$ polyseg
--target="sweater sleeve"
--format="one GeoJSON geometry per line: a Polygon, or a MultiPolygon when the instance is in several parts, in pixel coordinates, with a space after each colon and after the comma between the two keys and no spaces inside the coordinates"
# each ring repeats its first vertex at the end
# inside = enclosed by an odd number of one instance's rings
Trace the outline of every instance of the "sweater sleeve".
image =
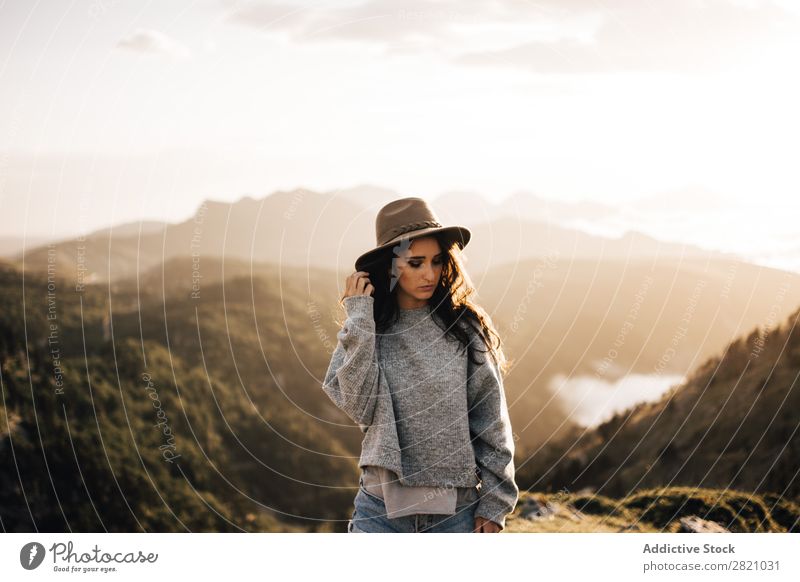
{"type": "Polygon", "coordinates": [[[470,359],[468,366],[468,393],[470,432],[481,477],[480,498],[475,514],[497,523],[504,530],[506,515],[513,511],[519,499],[519,489],[515,482],[514,452],[515,446],[501,375],[491,355],[482,351],[487,348],[479,336],[473,335],[472,345],[479,345],[480,349],[473,349],[474,356],[482,363],[476,366],[470,359]]]}
{"type": "Polygon", "coordinates": [[[338,408],[347,414],[365,432],[372,419],[377,396],[380,371],[375,348],[375,325],[373,313],[373,297],[368,295],[347,296],[343,302],[348,316],[337,336],[338,342],[333,354],[322,386],[323,390],[338,408]]]}

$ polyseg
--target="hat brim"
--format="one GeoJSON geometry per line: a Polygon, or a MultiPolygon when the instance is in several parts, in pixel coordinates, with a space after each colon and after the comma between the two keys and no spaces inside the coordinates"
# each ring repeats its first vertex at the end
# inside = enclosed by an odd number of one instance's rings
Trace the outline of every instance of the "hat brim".
{"type": "Polygon", "coordinates": [[[441,233],[446,235],[450,240],[454,242],[463,250],[470,240],[471,236],[471,232],[466,227],[458,226],[450,226],[446,227],[430,227],[418,230],[398,236],[383,244],[365,253],[358,257],[355,263],[355,267],[356,271],[362,271],[385,251],[405,239],[413,240],[420,237],[436,233],[441,233]]]}

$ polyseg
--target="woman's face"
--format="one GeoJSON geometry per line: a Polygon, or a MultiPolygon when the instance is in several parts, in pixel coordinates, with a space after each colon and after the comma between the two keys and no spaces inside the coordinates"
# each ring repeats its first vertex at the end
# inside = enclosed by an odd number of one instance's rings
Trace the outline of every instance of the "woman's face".
{"type": "MultiPolygon", "coordinates": [[[[439,283],[445,258],[438,240],[432,236],[414,239],[411,243],[410,247],[404,251],[400,251],[401,256],[395,257],[396,273],[398,277],[396,283],[398,304],[401,308],[410,309],[424,306],[432,296],[435,288],[439,283]]],[[[392,275],[390,271],[390,281],[392,275]]]]}

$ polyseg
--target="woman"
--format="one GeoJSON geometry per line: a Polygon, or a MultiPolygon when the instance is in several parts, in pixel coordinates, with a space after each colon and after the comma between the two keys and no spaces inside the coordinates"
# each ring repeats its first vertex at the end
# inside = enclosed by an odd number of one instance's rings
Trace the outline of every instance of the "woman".
{"type": "Polygon", "coordinates": [[[469,243],[470,230],[459,226],[444,227],[424,199],[406,197],[383,206],[376,219],[377,246],[358,258],[355,271],[347,278],[342,303],[347,313],[322,387],[325,392],[364,432],[359,466],[362,470],[352,518],[348,523],[348,532],[464,532],[495,533],[505,529],[505,520],[518,501],[519,491],[514,481],[514,443],[502,381],[507,364],[497,335],[487,314],[469,300],[474,290],[457,254],[469,243]]]}

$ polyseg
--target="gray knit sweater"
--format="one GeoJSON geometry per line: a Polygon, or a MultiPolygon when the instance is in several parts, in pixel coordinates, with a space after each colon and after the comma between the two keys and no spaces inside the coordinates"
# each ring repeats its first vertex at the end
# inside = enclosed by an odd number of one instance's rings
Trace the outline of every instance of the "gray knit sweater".
{"type": "Polygon", "coordinates": [[[501,376],[479,335],[470,328],[471,345],[481,346],[474,353],[481,365],[472,364],[459,342],[445,333],[445,326],[428,307],[400,311],[399,320],[382,334],[376,334],[373,312],[373,298],[370,294],[345,297],[346,320],[337,335],[338,341],[322,386],[329,398],[356,423],[364,434],[359,466],[378,465],[394,471],[403,486],[471,487],[481,483],[480,498],[475,514],[496,522],[504,528],[506,515],[512,512],[518,500],[519,491],[514,479],[514,442],[501,376]]]}

